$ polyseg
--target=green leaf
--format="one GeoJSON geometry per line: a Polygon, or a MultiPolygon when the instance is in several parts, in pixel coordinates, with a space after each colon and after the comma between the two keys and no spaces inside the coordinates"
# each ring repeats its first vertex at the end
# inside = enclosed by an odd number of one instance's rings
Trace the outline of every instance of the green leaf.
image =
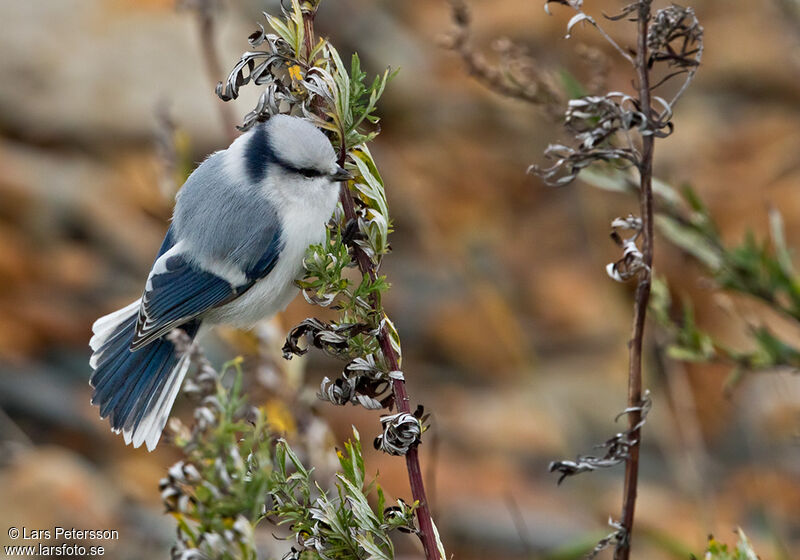
{"type": "Polygon", "coordinates": [[[675,345],[672,345],[667,348],[667,356],[674,360],[690,362],[704,362],[708,361],[709,357],[707,354],[694,348],[683,347],[675,345]]]}
{"type": "Polygon", "coordinates": [[[201,502],[207,502],[212,496],[210,491],[204,486],[200,486],[195,489],[195,495],[197,499],[201,502]]]}
{"type": "Polygon", "coordinates": [[[709,242],[707,237],[694,228],[681,223],[672,217],[659,213],[655,218],[655,224],[659,230],[668,240],[696,258],[711,270],[718,271],[724,262],[715,247],[709,242]]]}
{"type": "Polygon", "coordinates": [[[268,23],[277,34],[288,43],[291,45],[295,45],[295,36],[288,26],[280,19],[265,13],[265,15],[268,23]]]}
{"type": "Polygon", "coordinates": [[[577,99],[585,97],[588,93],[578,79],[566,69],[562,69],[559,73],[561,80],[568,97],[572,99],[577,99]]]}

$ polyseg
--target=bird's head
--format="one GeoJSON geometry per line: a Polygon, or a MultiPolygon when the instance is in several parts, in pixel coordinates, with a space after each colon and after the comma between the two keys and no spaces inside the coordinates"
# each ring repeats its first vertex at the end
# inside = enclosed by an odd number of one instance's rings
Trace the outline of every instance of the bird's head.
{"type": "Polygon", "coordinates": [[[352,178],[352,174],[337,164],[335,152],[326,136],[316,127],[304,119],[282,115],[274,115],[264,125],[267,141],[273,157],[272,165],[280,167],[280,172],[299,181],[301,185],[305,183],[316,186],[324,186],[324,183],[334,183],[352,178]]]}

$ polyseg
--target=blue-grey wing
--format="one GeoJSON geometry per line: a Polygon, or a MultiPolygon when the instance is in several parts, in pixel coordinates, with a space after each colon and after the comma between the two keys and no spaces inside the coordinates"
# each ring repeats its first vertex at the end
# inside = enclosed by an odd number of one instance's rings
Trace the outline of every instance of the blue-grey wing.
{"type": "Polygon", "coordinates": [[[186,255],[165,253],[157,260],[142,298],[135,332],[131,348],[137,349],[162,336],[173,329],[190,321],[209,310],[234,300],[239,297],[274,268],[280,253],[280,240],[277,236],[267,247],[261,258],[245,271],[246,282],[235,286],[217,274],[205,269],[188,259],[186,255]]]}
{"type": "Polygon", "coordinates": [[[234,298],[250,286],[234,287],[228,281],[213,273],[203,269],[188,259],[186,255],[166,251],[155,263],[142,298],[131,349],[136,350],[200,315],[204,312],[234,298]]]}
{"type": "Polygon", "coordinates": [[[282,230],[276,211],[263,195],[242,184],[228,183],[221,162],[222,151],[208,159],[195,171],[181,190],[173,221],[149,277],[142,301],[131,349],[137,349],[211,309],[229,302],[239,297],[274,268],[283,247],[282,230]],[[230,271],[238,272],[239,280],[234,283],[230,280],[230,271]],[[220,180],[216,185],[213,181],[215,176],[220,180]],[[198,263],[218,263],[204,266],[198,263]]]}

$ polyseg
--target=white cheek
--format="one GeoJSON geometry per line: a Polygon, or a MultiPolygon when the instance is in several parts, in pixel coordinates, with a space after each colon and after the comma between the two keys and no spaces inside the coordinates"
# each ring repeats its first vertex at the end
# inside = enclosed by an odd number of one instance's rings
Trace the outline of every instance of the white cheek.
{"type": "Polygon", "coordinates": [[[312,191],[316,193],[324,193],[330,190],[338,190],[339,183],[333,182],[327,177],[318,177],[313,179],[312,183],[310,186],[312,191]]]}
{"type": "Polygon", "coordinates": [[[263,189],[266,195],[281,208],[289,204],[293,206],[298,205],[302,207],[313,206],[328,206],[327,202],[330,197],[331,192],[338,193],[338,183],[333,182],[327,177],[303,177],[280,168],[276,169],[271,168],[263,185],[263,189]]]}

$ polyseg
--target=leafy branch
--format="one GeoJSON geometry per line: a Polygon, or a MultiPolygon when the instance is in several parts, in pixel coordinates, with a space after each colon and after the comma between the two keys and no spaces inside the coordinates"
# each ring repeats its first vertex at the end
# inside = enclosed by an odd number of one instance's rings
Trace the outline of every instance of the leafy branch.
{"type": "MultiPolygon", "coordinates": [[[[713,537],[709,537],[709,540],[706,551],[702,558],[704,560],[760,560],[758,556],[745,534],[741,529],[737,529],[738,542],[733,550],[729,549],[728,545],[720,542],[713,537]]],[[[692,555],[692,560],[697,560],[696,556],[692,555]]]]}
{"type": "Polygon", "coordinates": [[[567,39],[579,24],[590,24],[635,69],[637,90],[634,96],[614,91],[602,96],[585,96],[570,101],[565,115],[565,125],[578,146],[550,145],[544,154],[556,162],[546,170],[533,165],[531,169],[552,185],[567,185],[589,166],[602,161],[620,168],[633,167],[638,172],[637,189],[641,215],[612,220],[612,238],[623,250],[622,258],[606,267],[610,277],[621,282],[636,279],[632,332],[629,344],[628,411],[629,427],[622,450],[625,460],[625,476],[621,520],[613,524],[616,530],[593,550],[592,555],[614,542],[616,560],[629,559],[637,495],[641,433],[648,400],[643,397],[642,372],[642,352],[645,324],[652,283],[654,231],[653,165],[655,140],[673,133],[673,108],[693,79],[702,56],[703,32],[692,10],[674,5],[652,12],[652,0],[639,0],[624,7],[619,14],[606,18],[612,21],[630,20],[637,25],[637,42],[634,57],[617,44],[595,19],[584,12],[582,0],[548,0],[544,6],[554,3],[565,5],[576,12],[567,25],[567,39]],[[672,79],[684,75],[684,82],[669,101],[655,95],[653,91],[672,79]],[[659,64],[666,64],[669,74],[655,85],[651,81],[652,69],[659,64]],[[631,231],[630,237],[624,239],[617,230],[631,231]]]}
{"type": "Polygon", "coordinates": [[[240,87],[249,83],[265,87],[255,108],[245,116],[242,130],[279,112],[303,116],[327,133],[339,156],[339,162],[355,175],[341,190],[341,208],[333,220],[325,243],[310,248],[305,259],[306,275],[299,283],[308,302],[338,310],[338,317],[332,323],[311,318],[292,329],[283,348],[286,357],[307,352],[299,344],[301,338],[332,355],[348,362],[338,380],[324,379],[319,397],[336,404],[360,404],[372,408],[397,408],[397,414],[382,416],[383,433],[378,448],[405,455],[418,524],[418,531],[428,560],[444,556],[429,513],[417,451],[423,430],[423,414],[412,415],[401,368],[401,347],[398,333],[383,308],[381,298],[389,285],[378,273],[382,257],[388,253],[391,225],[383,180],[366,144],[378,135],[376,105],[392,74],[389,70],[369,81],[356,54],[346,66],[335,48],[327,40],[314,37],[314,20],[320,1],[293,2],[280,19],[265,14],[270,33],[262,26],[248,38],[251,46],[265,49],[245,52],[224,83],[218,84],[217,93],[224,100],[236,99],[240,87]],[[343,275],[350,266],[358,267],[362,279],[357,285],[343,275]]]}
{"type": "Polygon", "coordinates": [[[241,358],[225,364],[220,375],[214,370],[194,345],[178,330],[171,337],[182,352],[189,352],[195,369],[183,390],[198,401],[191,430],[175,419],[170,424],[171,437],[184,455],[183,459],[171,467],[160,483],[161,496],[167,510],[178,521],[177,542],[172,551],[172,558],[183,560],[193,558],[254,559],[259,557],[254,538],[254,530],[259,523],[269,522],[276,526],[288,525],[295,544],[289,556],[302,558],[388,560],[395,556],[390,534],[397,530],[408,532],[414,531],[414,508],[400,501],[388,507],[383,491],[375,481],[367,482],[358,432],[338,455],[341,471],[336,475],[335,492],[323,489],[313,478],[313,471],[304,466],[296,451],[283,439],[275,440],[265,408],[249,406],[243,396],[241,358]],[[374,509],[370,504],[370,496],[376,496],[374,509]]]}
{"type": "MultiPolygon", "coordinates": [[[[561,5],[575,12],[566,25],[566,39],[570,38],[581,27],[592,27],[634,71],[634,93],[614,91],[603,94],[579,94],[567,101],[563,121],[572,141],[549,145],[544,155],[554,163],[547,167],[533,165],[528,169],[553,186],[567,185],[599,163],[621,170],[632,169],[636,171],[635,191],[639,199],[639,215],[612,220],[612,238],[622,251],[621,258],[607,266],[607,275],[619,282],[636,281],[629,352],[627,417],[629,429],[602,445],[607,451],[604,457],[579,456],[576,461],[560,461],[551,464],[551,470],[560,471],[563,477],[625,462],[625,478],[621,519],[610,523],[616,530],[600,542],[591,555],[614,543],[616,560],[629,559],[637,492],[641,433],[649,403],[642,381],[642,352],[645,323],[651,291],[654,247],[654,213],[653,168],[655,140],[671,135],[674,128],[672,120],[674,107],[694,78],[703,54],[703,31],[692,9],[673,5],[653,11],[652,0],[637,0],[622,8],[618,14],[606,17],[610,22],[627,21],[636,26],[636,49],[621,46],[595,18],[584,11],[583,0],[544,0],[545,11],[549,14],[551,4],[561,5]],[[658,96],[655,91],[679,76],[684,80],[669,100],[658,96]],[[655,67],[666,69],[666,77],[654,83],[652,77],[655,67]]],[[[467,45],[468,13],[463,0],[453,0],[452,5],[456,32],[449,46],[461,55],[471,73],[498,93],[542,106],[550,112],[559,95],[546,95],[545,77],[549,74],[533,61],[525,67],[537,69],[528,75],[530,88],[513,88],[521,81],[511,82],[514,75],[501,71],[488,71],[467,45]]]]}
{"type": "Polygon", "coordinates": [[[267,517],[275,516],[278,524],[288,524],[299,546],[303,549],[316,552],[321,558],[345,558],[379,560],[391,560],[394,556],[394,547],[389,535],[394,530],[409,532],[414,531],[414,509],[399,499],[394,506],[387,507],[385,495],[377,482],[367,483],[359,435],[354,429],[354,439],[346,443],[344,452],[337,452],[342,471],[336,475],[336,495],[330,496],[311,480],[311,473],[284,440],[279,441],[275,449],[275,478],[278,482],[270,493],[272,505],[267,517]],[[375,510],[370,505],[366,497],[374,492],[378,496],[375,510]]]}
{"type": "MultiPolygon", "coordinates": [[[[782,216],[776,208],[769,208],[769,239],[759,239],[749,230],[738,244],[730,244],[723,239],[718,225],[698,193],[687,184],[679,190],[657,179],[653,184],[656,203],[655,225],[664,239],[697,262],[715,289],[732,294],[739,294],[758,302],[790,323],[800,326],[800,280],[792,260],[792,249],[787,245],[782,216]]],[[[731,392],[747,373],[781,369],[800,370],[800,350],[779,336],[771,327],[750,317],[741,317],[752,345],[750,349],[734,348],[716,339],[697,323],[692,302],[684,296],[678,305],[674,302],[665,278],[655,278],[650,308],[656,321],[669,335],[670,343],[666,354],[673,359],[688,362],[713,362],[731,366],[731,372],[725,385],[726,392],[731,392]]],[[[629,173],[608,169],[589,170],[580,176],[588,184],[605,190],[634,194],[638,191],[634,179],[629,173]]]]}

